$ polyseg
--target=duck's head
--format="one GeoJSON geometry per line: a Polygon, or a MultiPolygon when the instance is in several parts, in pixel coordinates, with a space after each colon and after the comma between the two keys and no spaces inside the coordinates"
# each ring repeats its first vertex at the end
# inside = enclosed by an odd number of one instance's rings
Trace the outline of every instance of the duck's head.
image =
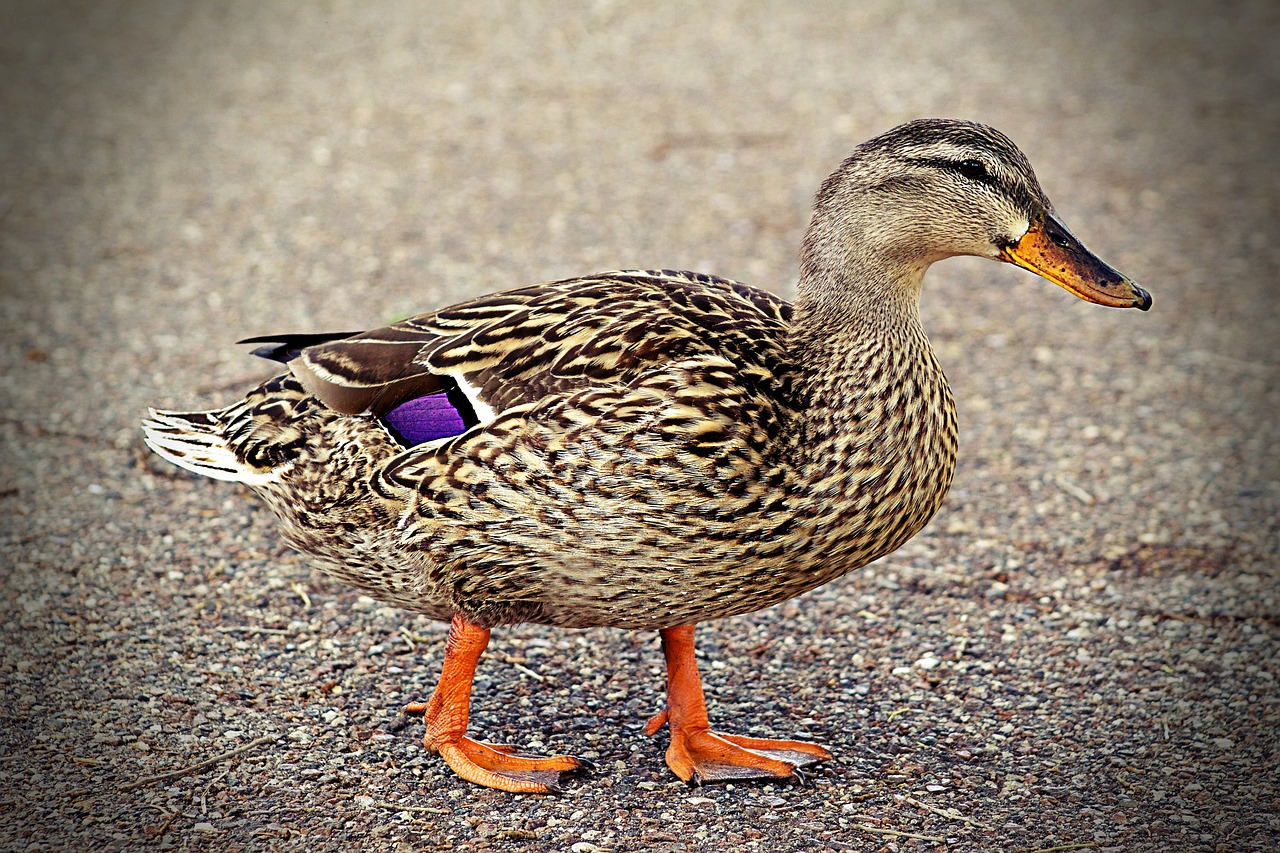
{"type": "Polygon", "coordinates": [[[923,119],[904,124],[860,145],[823,184],[817,196],[802,255],[804,275],[821,278],[844,278],[842,271],[897,281],[917,289],[924,270],[934,261],[957,255],[972,255],[1008,262],[1029,270],[1085,300],[1112,307],[1150,308],[1152,298],[1146,291],[1088,251],[1057,218],[1025,155],[1003,133],[976,123],[938,119],[923,119]]]}

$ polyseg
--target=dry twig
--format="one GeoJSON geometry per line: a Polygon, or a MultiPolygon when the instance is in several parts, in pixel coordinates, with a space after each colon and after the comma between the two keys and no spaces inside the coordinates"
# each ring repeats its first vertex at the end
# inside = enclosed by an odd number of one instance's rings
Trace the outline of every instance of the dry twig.
{"type": "Polygon", "coordinates": [[[436,807],[416,806],[408,806],[386,801],[376,801],[371,804],[376,807],[402,812],[417,813],[439,814],[443,815],[452,813],[449,809],[445,809],[436,807]]]}
{"type": "Polygon", "coordinates": [[[861,824],[853,824],[854,827],[871,833],[886,835],[897,837],[901,837],[938,842],[944,842],[945,838],[934,836],[930,836],[895,830],[875,828],[861,824]]]}
{"type": "Polygon", "coordinates": [[[954,808],[946,809],[940,808],[920,801],[907,795],[904,799],[907,803],[945,818],[953,820],[957,820],[969,825],[984,829],[989,828],[981,823],[961,814],[954,808]]]}
{"type": "Polygon", "coordinates": [[[218,764],[238,755],[279,739],[280,735],[267,735],[256,739],[237,748],[189,766],[184,767],[136,780],[120,787],[120,791],[129,791],[144,787],[153,783],[193,774],[218,764]]]}

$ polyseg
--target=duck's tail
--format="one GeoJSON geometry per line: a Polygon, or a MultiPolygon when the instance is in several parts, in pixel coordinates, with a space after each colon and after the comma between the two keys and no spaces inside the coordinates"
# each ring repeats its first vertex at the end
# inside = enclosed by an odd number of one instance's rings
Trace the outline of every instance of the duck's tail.
{"type": "Polygon", "coordinates": [[[167,461],[206,477],[261,487],[274,481],[288,464],[263,467],[253,465],[233,449],[228,439],[228,426],[233,423],[243,403],[228,409],[193,412],[176,412],[151,409],[142,424],[144,439],[149,447],[167,461]]]}

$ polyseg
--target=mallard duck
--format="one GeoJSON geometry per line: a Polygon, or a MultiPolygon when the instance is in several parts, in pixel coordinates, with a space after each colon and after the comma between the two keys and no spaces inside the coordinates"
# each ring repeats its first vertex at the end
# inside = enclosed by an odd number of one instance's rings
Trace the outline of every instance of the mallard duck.
{"type": "Polygon", "coordinates": [[[537,757],[466,736],[473,674],[494,627],[525,622],[572,628],[602,626],[659,631],[668,672],[666,707],[646,725],[648,734],[670,727],[666,763],[680,779],[705,781],[786,776],[831,754],[813,743],[713,733],[693,652],[695,624],[769,607],[836,579],[899,547],[929,522],[949,489],[956,457],[957,427],[952,396],[917,315],[923,277],[932,262],[969,254],[1016,264],[1101,306],[1150,308],[1150,294],[1091,254],[1059,221],[1025,157],[1004,134],[975,123],[932,119],[907,123],[858,146],[819,189],[804,242],[795,304],[755,287],[709,275],[663,270],[611,272],[503,291],[366,332],[253,338],[258,353],[288,367],[225,409],[191,413],[152,411],[144,426],[147,444],[167,460],[203,475],[249,485],[278,515],[285,539],[337,579],[383,601],[451,623],[440,678],[430,700],[407,708],[425,717],[425,744],[467,781],[515,792],[547,792],[583,763],[571,756],[537,757]]]}

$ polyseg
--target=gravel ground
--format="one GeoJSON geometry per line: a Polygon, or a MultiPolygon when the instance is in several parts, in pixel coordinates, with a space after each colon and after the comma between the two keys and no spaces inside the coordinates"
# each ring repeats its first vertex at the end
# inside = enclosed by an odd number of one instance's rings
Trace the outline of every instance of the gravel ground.
{"type": "Polygon", "coordinates": [[[1277,8],[1274,3],[1147,4],[816,2],[781,10],[769,4],[476,3],[448,12],[405,3],[15,3],[0,5],[0,357],[3,361],[0,710],[0,846],[8,850],[106,849],[683,851],[688,850],[1272,850],[1280,848],[1277,669],[1280,526],[1277,325],[1277,8]],[[921,114],[970,117],[1000,126],[1025,148],[1064,218],[1090,246],[1154,292],[1150,314],[1101,310],[1013,269],[965,259],[937,266],[926,289],[926,322],[955,388],[962,421],[961,464],[950,503],[919,538],[874,566],[784,606],[703,627],[701,649],[713,719],[736,731],[794,732],[830,745],[838,758],[794,783],[687,788],[669,775],[641,724],[662,702],[661,655],[654,635],[525,627],[498,632],[478,676],[473,728],[492,739],[589,756],[597,765],[555,797],[520,797],[463,784],[420,747],[421,722],[401,720],[399,709],[434,686],[444,627],[383,606],[328,581],[283,547],[266,512],[242,489],[190,477],[147,456],[137,426],[145,407],[224,404],[269,370],[231,342],[255,333],[365,327],[480,292],[601,269],[652,265],[700,269],[791,292],[798,241],[816,185],[855,142],[921,114]]]}

